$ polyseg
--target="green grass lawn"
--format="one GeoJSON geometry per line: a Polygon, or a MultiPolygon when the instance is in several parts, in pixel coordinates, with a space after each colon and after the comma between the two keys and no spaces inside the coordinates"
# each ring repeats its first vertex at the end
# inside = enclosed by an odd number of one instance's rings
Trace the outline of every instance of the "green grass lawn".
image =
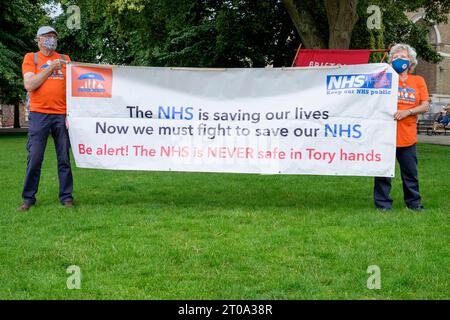
{"type": "Polygon", "coordinates": [[[398,170],[393,186],[394,210],[388,213],[379,212],[373,208],[372,191],[374,179],[367,177],[344,177],[192,173],[104,171],[73,168],[76,209],[64,209],[57,200],[58,181],[53,141],[49,140],[38,197],[38,204],[27,213],[18,213],[15,208],[21,203],[21,191],[26,165],[25,136],[0,136],[0,299],[446,299],[450,299],[449,255],[450,233],[450,147],[418,145],[420,185],[426,213],[416,213],[405,209],[398,170]],[[68,290],[66,268],[75,264],[81,268],[82,281],[80,290],[68,290]],[[381,290],[367,289],[368,265],[378,265],[381,271],[381,290]]]}

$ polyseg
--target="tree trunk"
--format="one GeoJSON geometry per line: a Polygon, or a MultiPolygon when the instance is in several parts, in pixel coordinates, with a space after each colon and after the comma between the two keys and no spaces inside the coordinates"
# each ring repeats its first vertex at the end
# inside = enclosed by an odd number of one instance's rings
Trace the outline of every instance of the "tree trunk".
{"type": "Polygon", "coordinates": [[[358,18],[357,13],[357,8],[358,0],[324,0],[329,26],[329,34],[328,49],[349,49],[353,29],[358,18]]]}
{"type": "Polygon", "coordinates": [[[20,120],[19,105],[17,102],[14,106],[14,123],[13,127],[16,128],[20,128],[20,120]]]}
{"type": "Polygon", "coordinates": [[[289,14],[294,25],[301,39],[302,43],[305,48],[314,48],[318,49],[327,47],[327,43],[325,39],[316,26],[316,24],[311,14],[310,14],[303,1],[299,0],[283,0],[283,3],[286,9],[289,14]]]}

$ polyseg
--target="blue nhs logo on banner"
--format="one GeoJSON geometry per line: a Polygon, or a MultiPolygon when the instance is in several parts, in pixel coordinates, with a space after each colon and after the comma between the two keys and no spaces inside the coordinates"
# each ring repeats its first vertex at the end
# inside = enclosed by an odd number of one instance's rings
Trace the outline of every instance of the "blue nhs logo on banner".
{"type": "Polygon", "coordinates": [[[327,75],[327,90],[334,90],[357,89],[388,89],[392,88],[392,74],[385,71],[379,73],[373,74],[362,74],[340,75],[327,75]]]}

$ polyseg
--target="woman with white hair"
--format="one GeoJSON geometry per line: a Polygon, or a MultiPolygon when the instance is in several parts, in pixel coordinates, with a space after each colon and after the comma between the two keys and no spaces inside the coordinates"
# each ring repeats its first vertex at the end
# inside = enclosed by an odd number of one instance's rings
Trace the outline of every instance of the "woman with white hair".
{"type": "MultiPolygon", "coordinates": [[[[394,119],[397,120],[397,140],[396,157],[400,167],[403,186],[404,200],[407,207],[412,210],[419,211],[423,211],[419,189],[416,152],[417,134],[416,122],[418,114],[426,113],[429,109],[429,96],[427,87],[424,79],[420,76],[412,74],[418,63],[416,51],[409,45],[400,43],[393,46],[390,50],[388,61],[399,75],[398,100],[398,108],[394,115],[394,119]]],[[[393,201],[389,194],[391,190],[391,178],[381,177],[375,177],[374,198],[375,206],[381,210],[386,211],[391,209],[393,201]]]]}

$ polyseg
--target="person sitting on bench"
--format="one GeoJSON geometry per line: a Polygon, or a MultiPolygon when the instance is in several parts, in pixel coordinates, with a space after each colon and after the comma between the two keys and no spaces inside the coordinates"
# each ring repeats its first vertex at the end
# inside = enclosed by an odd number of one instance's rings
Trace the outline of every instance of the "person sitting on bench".
{"type": "Polygon", "coordinates": [[[433,125],[433,133],[437,133],[435,132],[439,129],[449,128],[450,130],[450,110],[446,110],[448,111],[442,111],[438,118],[435,121],[433,125]]]}

